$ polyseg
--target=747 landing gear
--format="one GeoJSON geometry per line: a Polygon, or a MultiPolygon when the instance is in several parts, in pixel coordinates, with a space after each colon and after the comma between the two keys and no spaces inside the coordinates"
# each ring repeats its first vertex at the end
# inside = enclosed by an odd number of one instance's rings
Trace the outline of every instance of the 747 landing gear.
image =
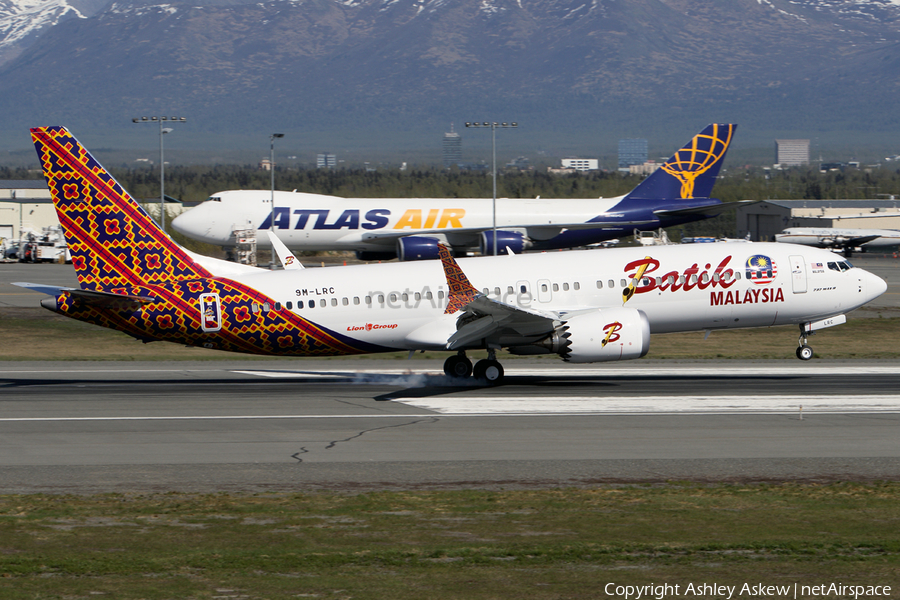
{"type": "MultiPolygon", "coordinates": [[[[504,373],[502,366],[496,359],[494,350],[489,350],[487,359],[478,361],[474,367],[474,374],[475,378],[485,381],[491,385],[496,385],[502,380],[504,373]]],[[[450,356],[444,363],[444,371],[446,375],[458,379],[466,379],[473,374],[473,367],[471,361],[466,357],[464,352],[460,351],[457,355],[450,356]]]]}
{"type": "Polygon", "coordinates": [[[808,337],[814,333],[806,329],[807,323],[800,324],[800,337],[798,342],[799,346],[796,351],[797,356],[800,360],[809,361],[813,356],[813,350],[807,343],[808,337]]]}

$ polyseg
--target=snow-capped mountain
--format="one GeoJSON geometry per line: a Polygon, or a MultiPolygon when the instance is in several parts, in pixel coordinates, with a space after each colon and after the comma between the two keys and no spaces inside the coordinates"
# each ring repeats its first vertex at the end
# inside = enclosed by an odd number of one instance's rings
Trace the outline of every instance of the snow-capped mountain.
{"type": "MultiPolygon", "coordinates": [[[[31,25],[19,16],[17,32],[33,32],[43,22],[40,41],[0,68],[7,94],[0,96],[0,128],[19,120],[34,122],[43,114],[103,114],[115,122],[129,121],[134,110],[170,110],[203,116],[210,125],[226,122],[248,129],[280,125],[331,132],[396,127],[391,123],[446,123],[474,118],[531,119],[535,127],[587,136],[583,122],[603,123],[604,131],[652,119],[662,123],[690,123],[688,130],[715,120],[739,121],[752,127],[839,128],[885,131],[900,124],[900,111],[893,101],[900,89],[900,0],[483,0],[175,0],[163,3],[117,1],[95,14],[74,3],[100,0],[0,0],[0,16],[34,15],[31,25]]],[[[686,133],[678,129],[675,143],[686,133]]]]}
{"type": "Polygon", "coordinates": [[[44,31],[56,25],[62,20],[75,17],[84,18],[83,14],[65,0],[0,0],[0,64],[4,63],[18,55],[31,41],[44,31]]]}

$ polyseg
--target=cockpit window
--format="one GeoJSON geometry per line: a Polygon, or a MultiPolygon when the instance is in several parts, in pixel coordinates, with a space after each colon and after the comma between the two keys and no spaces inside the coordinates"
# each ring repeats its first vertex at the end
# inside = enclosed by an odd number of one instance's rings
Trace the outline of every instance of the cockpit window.
{"type": "Polygon", "coordinates": [[[207,201],[220,202],[221,202],[221,197],[220,197],[213,196],[209,197],[207,201]]]}
{"type": "Polygon", "coordinates": [[[839,261],[835,262],[828,262],[827,265],[829,269],[841,272],[846,271],[854,267],[847,261],[839,261]]]}

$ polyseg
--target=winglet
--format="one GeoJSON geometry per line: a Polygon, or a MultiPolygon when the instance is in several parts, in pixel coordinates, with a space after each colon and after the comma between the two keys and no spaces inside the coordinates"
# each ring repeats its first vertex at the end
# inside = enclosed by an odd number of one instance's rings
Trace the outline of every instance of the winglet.
{"type": "Polygon", "coordinates": [[[273,252],[276,253],[285,270],[294,270],[305,269],[299,261],[289,250],[283,242],[271,231],[266,231],[273,246],[273,252]]]}
{"type": "Polygon", "coordinates": [[[451,314],[463,309],[476,298],[479,293],[477,289],[472,286],[465,274],[452,256],[448,247],[442,244],[438,244],[439,252],[448,287],[448,304],[443,314],[451,314]]]}

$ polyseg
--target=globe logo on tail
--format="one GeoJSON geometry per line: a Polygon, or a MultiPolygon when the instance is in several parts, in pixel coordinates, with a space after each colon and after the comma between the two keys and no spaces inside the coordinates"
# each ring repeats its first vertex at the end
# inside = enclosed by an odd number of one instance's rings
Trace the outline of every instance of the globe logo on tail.
{"type": "Polygon", "coordinates": [[[690,144],[679,150],[664,164],[660,168],[677,179],[681,182],[681,199],[693,198],[695,179],[707,171],[721,159],[729,147],[734,130],[734,124],[716,125],[712,127],[712,134],[699,134],[693,138],[690,144]]]}

